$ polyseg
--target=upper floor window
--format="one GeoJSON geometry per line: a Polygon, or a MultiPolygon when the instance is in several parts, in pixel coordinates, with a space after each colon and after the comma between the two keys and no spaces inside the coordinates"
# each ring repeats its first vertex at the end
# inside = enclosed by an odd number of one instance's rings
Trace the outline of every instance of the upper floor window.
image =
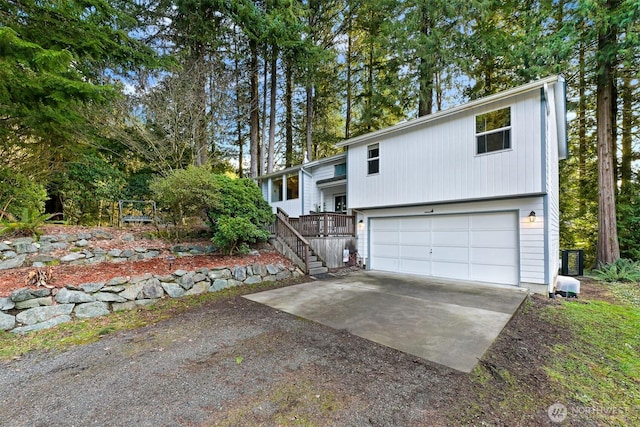
{"type": "Polygon", "coordinates": [[[368,151],[367,157],[368,161],[368,174],[374,174],[379,173],[379,144],[372,144],[367,147],[368,151]]]}
{"type": "Polygon", "coordinates": [[[343,176],[345,176],[347,172],[346,167],[346,163],[342,163],[334,166],[334,177],[343,176]]]}
{"type": "Polygon", "coordinates": [[[511,148],[510,133],[511,128],[510,111],[510,107],[504,108],[475,116],[476,130],[477,154],[481,154],[486,153],[503,150],[511,148]]]}

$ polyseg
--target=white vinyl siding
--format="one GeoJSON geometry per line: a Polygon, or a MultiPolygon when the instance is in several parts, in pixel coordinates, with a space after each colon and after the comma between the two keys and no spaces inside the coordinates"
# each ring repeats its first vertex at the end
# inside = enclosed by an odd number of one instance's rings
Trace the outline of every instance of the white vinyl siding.
{"type": "Polygon", "coordinates": [[[372,144],[349,145],[348,180],[349,207],[356,209],[378,206],[388,206],[488,198],[515,195],[542,193],[542,160],[540,114],[540,91],[532,91],[507,100],[500,101],[427,123],[423,126],[379,140],[380,150],[380,172],[375,175],[368,175],[368,148],[372,144]],[[511,149],[480,156],[476,154],[475,116],[480,113],[511,106],[511,149]]]}

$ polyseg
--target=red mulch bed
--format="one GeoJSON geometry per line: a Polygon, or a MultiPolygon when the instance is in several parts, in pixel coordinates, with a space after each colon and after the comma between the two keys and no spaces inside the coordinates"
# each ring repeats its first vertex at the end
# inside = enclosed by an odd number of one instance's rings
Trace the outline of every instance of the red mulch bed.
{"type": "MultiPolygon", "coordinates": [[[[176,257],[171,266],[165,254],[156,259],[124,262],[119,263],[105,262],[89,265],[59,265],[51,267],[52,279],[48,284],[57,288],[86,283],[106,281],[115,277],[126,276],[135,276],[150,273],[157,275],[168,275],[179,269],[190,271],[194,271],[199,268],[232,267],[238,265],[246,265],[255,263],[270,264],[281,263],[290,267],[291,262],[274,250],[261,249],[258,255],[228,256],[218,255],[200,255],[176,257]]],[[[95,241],[96,246],[104,248],[117,247],[121,249],[138,246],[168,249],[172,243],[157,239],[149,240],[136,237],[136,242],[121,242],[118,235],[133,231],[129,229],[102,229],[116,236],[113,241],[95,241]],[[115,243],[123,243],[126,245],[115,245],[115,243]]],[[[31,267],[23,267],[18,269],[0,270],[0,297],[9,296],[13,290],[26,287],[28,273],[37,269],[31,267]]],[[[73,233],[90,230],[84,227],[58,227],[48,227],[44,230],[44,234],[73,233]]],[[[181,242],[181,244],[193,244],[193,241],[181,242]]],[[[133,234],[137,234],[143,230],[136,229],[133,234]]],[[[209,241],[195,241],[196,244],[209,241]]]]}

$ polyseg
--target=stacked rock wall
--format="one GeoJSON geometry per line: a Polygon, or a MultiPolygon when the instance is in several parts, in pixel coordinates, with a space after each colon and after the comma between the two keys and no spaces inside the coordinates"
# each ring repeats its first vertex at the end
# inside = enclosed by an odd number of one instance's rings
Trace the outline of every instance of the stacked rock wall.
{"type": "MultiPolygon", "coordinates": [[[[96,231],[91,233],[86,233],[51,235],[42,235],[37,242],[31,237],[21,238],[0,242],[0,270],[15,268],[26,266],[43,267],[48,264],[57,263],[75,265],[84,265],[105,262],[122,262],[157,258],[163,253],[163,249],[146,247],[142,245],[129,249],[117,249],[105,250],[100,247],[100,241],[113,240],[114,236],[104,231],[96,231]],[[62,256],[53,256],[54,253],[64,252],[62,256]]],[[[211,253],[215,251],[214,246],[182,245],[176,245],[170,248],[170,252],[178,256],[211,253]]],[[[125,234],[121,240],[127,242],[133,242],[136,238],[131,234],[125,234]]]]}
{"type": "Polygon", "coordinates": [[[201,268],[196,271],[177,270],[171,275],[161,276],[149,274],[132,277],[118,277],[105,282],[90,283],[51,290],[43,288],[34,289],[24,288],[16,290],[8,297],[0,298],[0,329],[22,334],[31,331],[45,329],[75,319],[88,318],[106,315],[113,311],[129,310],[139,306],[151,305],[163,298],[177,298],[209,292],[214,292],[231,287],[283,280],[304,275],[299,269],[278,264],[257,264],[227,268],[201,268]]]}

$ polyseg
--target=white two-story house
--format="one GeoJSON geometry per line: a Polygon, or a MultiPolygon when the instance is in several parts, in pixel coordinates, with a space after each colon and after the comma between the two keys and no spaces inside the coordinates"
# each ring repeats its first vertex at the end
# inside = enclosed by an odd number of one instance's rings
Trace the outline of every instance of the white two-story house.
{"type": "Polygon", "coordinates": [[[273,205],[285,209],[292,217],[315,210],[348,212],[356,216],[358,257],[367,269],[423,275],[449,279],[514,285],[545,284],[552,293],[559,266],[559,184],[558,161],[567,157],[565,86],[563,77],[553,76],[456,107],[341,142],[337,146],[346,148],[347,153],[261,177],[265,198],[273,205]]]}

